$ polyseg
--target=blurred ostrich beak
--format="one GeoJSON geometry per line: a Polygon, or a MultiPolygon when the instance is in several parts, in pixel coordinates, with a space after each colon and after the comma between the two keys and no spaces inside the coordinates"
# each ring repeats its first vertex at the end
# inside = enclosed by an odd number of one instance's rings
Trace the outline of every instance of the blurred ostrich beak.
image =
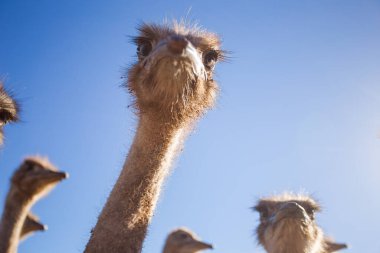
{"type": "Polygon", "coordinates": [[[213,249],[213,245],[212,245],[208,243],[197,240],[194,240],[192,243],[192,247],[197,250],[213,249]]]}
{"type": "Polygon", "coordinates": [[[67,179],[69,176],[69,174],[65,172],[51,171],[45,171],[44,174],[44,180],[48,182],[58,182],[62,180],[67,179]]]}

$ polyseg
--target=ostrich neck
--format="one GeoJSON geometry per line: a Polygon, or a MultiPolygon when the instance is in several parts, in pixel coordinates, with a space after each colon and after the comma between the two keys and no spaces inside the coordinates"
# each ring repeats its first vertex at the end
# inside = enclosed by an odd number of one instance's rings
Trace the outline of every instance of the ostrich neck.
{"type": "Polygon", "coordinates": [[[32,200],[27,198],[23,193],[15,189],[11,189],[7,196],[3,213],[0,225],[0,253],[16,253],[19,241],[21,231],[26,217],[31,205],[32,205],[32,200]]]}
{"type": "Polygon", "coordinates": [[[182,145],[182,141],[186,133],[186,124],[174,126],[168,123],[162,122],[158,117],[152,118],[142,113],[138,126],[135,138],[131,147],[127,158],[120,175],[101,213],[85,250],[86,253],[94,252],[133,253],[140,253],[147,229],[155,208],[163,181],[168,173],[172,162],[182,145]]]}
{"type": "MultiPolygon", "coordinates": [[[[165,244],[165,245],[163,249],[162,253],[172,253],[176,252],[176,251],[175,247],[172,246],[166,243],[165,244]]],[[[178,252],[178,249],[177,250],[178,252]]]]}
{"type": "Polygon", "coordinates": [[[310,240],[306,239],[301,235],[299,233],[293,232],[293,233],[287,236],[283,236],[284,241],[276,244],[271,247],[267,248],[267,252],[272,253],[324,253],[323,247],[322,246],[317,239],[313,240],[310,240]]]}

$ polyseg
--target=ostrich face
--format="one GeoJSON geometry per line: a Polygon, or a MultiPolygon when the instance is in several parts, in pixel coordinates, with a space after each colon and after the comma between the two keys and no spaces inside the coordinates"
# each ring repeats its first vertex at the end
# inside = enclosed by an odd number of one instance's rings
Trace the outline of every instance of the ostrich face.
{"type": "Polygon", "coordinates": [[[212,249],[213,247],[212,245],[201,241],[194,234],[187,230],[182,228],[180,228],[170,233],[166,241],[166,248],[163,252],[178,253],[193,253],[198,252],[202,250],[208,249],[212,249]]]}
{"type": "Polygon", "coordinates": [[[138,62],[129,70],[128,77],[128,86],[130,90],[136,97],[136,106],[141,113],[152,113],[162,118],[192,117],[200,114],[213,105],[217,90],[217,86],[213,78],[213,71],[217,61],[223,58],[223,53],[220,49],[220,40],[216,35],[196,28],[186,27],[181,24],[175,24],[171,26],[166,26],[148,25],[144,24],[139,29],[140,35],[133,39],[137,47],[138,62]]]}
{"type": "Polygon", "coordinates": [[[4,89],[4,88],[0,81],[0,144],[2,144],[3,140],[3,126],[9,122],[12,122],[17,121],[18,117],[18,107],[14,99],[11,98],[4,89]]]}
{"type": "Polygon", "coordinates": [[[316,212],[320,211],[320,207],[316,201],[309,196],[288,194],[260,199],[254,209],[260,213],[260,223],[257,229],[257,235],[259,243],[265,248],[268,253],[322,253],[333,252],[347,247],[347,245],[336,243],[324,236],[322,230],[317,226],[314,215],[316,212]]]}
{"type": "Polygon", "coordinates": [[[24,160],[24,161],[19,168],[14,174],[12,178],[12,185],[16,187],[19,191],[26,195],[26,197],[31,198],[38,198],[49,192],[57,183],[64,179],[68,177],[68,174],[63,172],[59,172],[53,165],[46,160],[39,158],[35,157],[31,157],[24,160]]]}
{"type": "Polygon", "coordinates": [[[287,196],[283,198],[267,199],[263,199],[253,208],[260,213],[260,223],[257,229],[257,232],[259,243],[264,246],[268,253],[293,252],[293,253],[320,252],[312,250],[319,246],[323,236],[321,231],[317,226],[314,219],[314,212],[319,210],[318,205],[311,199],[305,198],[301,198],[297,196],[287,196]]]}

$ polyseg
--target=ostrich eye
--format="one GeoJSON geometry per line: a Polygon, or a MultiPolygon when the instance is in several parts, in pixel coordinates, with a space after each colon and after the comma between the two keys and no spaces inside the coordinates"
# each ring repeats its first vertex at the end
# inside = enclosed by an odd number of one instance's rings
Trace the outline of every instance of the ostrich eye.
{"type": "Polygon", "coordinates": [[[315,210],[313,208],[309,207],[310,208],[306,208],[305,210],[310,217],[311,218],[313,219],[315,214],[315,210]]]}
{"type": "Polygon", "coordinates": [[[148,56],[152,49],[152,46],[150,42],[145,42],[141,44],[137,47],[137,55],[140,57],[144,57],[148,56]]]}
{"type": "Polygon", "coordinates": [[[11,113],[9,111],[5,110],[0,110],[0,122],[3,124],[5,124],[9,122],[10,121],[12,121],[13,117],[11,113]]]}
{"type": "Polygon", "coordinates": [[[267,209],[262,209],[264,210],[260,210],[260,219],[267,219],[269,214],[267,209]]]}
{"type": "Polygon", "coordinates": [[[203,61],[204,61],[204,66],[205,64],[206,68],[211,69],[213,68],[215,64],[218,59],[219,54],[218,53],[216,50],[211,50],[206,53],[205,53],[203,61]]]}
{"type": "Polygon", "coordinates": [[[26,167],[26,171],[29,172],[34,171],[35,167],[35,165],[29,165],[26,167]]]}
{"type": "Polygon", "coordinates": [[[186,234],[180,234],[179,237],[181,239],[187,239],[188,235],[186,234]]]}

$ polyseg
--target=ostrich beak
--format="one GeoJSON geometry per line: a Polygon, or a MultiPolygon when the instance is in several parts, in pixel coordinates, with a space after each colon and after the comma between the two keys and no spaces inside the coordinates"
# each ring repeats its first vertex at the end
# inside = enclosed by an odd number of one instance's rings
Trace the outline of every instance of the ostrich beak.
{"type": "Polygon", "coordinates": [[[67,179],[69,176],[69,174],[65,172],[52,171],[48,171],[46,172],[44,177],[46,181],[53,182],[58,182],[62,180],[67,179]]]}
{"type": "Polygon", "coordinates": [[[192,244],[193,248],[197,250],[213,249],[213,245],[212,245],[208,243],[196,240],[194,240],[194,242],[192,244]]]}
{"type": "Polygon", "coordinates": [[[290,202],[283,205],[278,213],[277,213],[275,218],[275,222],[277,222],[283,219],[288,218],[303,219],[307,218],[307,215],[303,207],[298,204],[295,202],[290,202]]]}
{"type": "Polygon", "coordinates": [[[69,178],[69,174],[66,172],[59,172],[60,175],[62,179],[68,179],[69,178]]]}
{"type": "Polygon", "coordinates": [[[33,225],[35,225],[35,230],[40,231],[44,231],[48,230],[48,226],[38,222],[37,222],[33,225]]]}
{"type": "Polygon", "coordinates": [[[325,238],[325,240],[326,248],[327,252],[333,252],[344,249],[348,248],[348,245],[344,243],[339,243],[335,242],[328,238],[325,238]]]}

